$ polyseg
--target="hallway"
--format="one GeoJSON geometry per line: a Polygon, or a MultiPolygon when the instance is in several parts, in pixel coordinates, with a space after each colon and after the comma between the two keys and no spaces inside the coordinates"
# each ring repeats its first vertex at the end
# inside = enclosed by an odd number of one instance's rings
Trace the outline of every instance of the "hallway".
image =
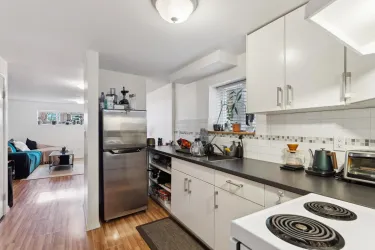
{"type": "Polygon", "coordinates": [[[13,249],[42,250],[47,250],[54,249],[58,250],[67,249],[71,250],[90,249],[98,250],[143,249],[149,249],[137,231],[135,227],[140,225],[169,216],[166,212],[152,201],[149,201],[149,210],[145,213],[139,213],[135,215],[119,219],[109,223],[103,224],[101,228],[86,233],[85,228],[83,208],[83,175],[60,177],[26,181],[14,181],[14,205],[12,209],[0,223],[0,249],[13,250],[13,249]]]}

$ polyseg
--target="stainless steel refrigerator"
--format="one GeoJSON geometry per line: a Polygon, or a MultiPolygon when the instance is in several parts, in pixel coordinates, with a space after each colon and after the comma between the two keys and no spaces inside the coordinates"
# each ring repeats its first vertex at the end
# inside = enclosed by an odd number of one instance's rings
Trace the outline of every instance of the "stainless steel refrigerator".
{"type": "Polygon", "coordinates": [[[100,209],[101,219],[106,221],[147,209],[148,191],[147,157],[146,148],[147,132],[146,111],[138,110],[104,110],[100,112],[99,127],[99,140],[100,150],[99,155],[100,165],[99,169],[100,183],[100,209]]]}

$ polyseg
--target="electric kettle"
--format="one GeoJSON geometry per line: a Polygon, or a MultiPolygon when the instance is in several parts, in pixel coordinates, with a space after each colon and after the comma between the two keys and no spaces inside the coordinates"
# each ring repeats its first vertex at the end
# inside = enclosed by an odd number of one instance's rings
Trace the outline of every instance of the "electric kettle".
{"type": "Polygon", "coordinates": [[[337,169],[337,162],[336,153],[334,152],[328,151],[323,148],[316,150],[314,155],[311,149],[309,149],[309,150],[311,158],[310,161],[310,166],[307,170],[306,168],[306,173],[314,175],[325,176],[331,176],[335,173],[334,169],[337,169]]]}

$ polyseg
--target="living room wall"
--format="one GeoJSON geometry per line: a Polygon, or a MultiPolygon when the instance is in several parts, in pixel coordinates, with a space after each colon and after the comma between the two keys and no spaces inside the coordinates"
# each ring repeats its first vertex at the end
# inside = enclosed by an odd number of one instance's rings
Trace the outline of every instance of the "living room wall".
{"type": "Polygon", "coordinates": [[[8,138],[18,140],[25,142],[27,138],[37,141],[37,143],[45,144],[55,146],[65,146],[74,151],[76,158],[83,158],[84,154],[84,125],[38,125],[37,120],[37,114],[38,110],[73,112],[83,112],[84,110],[83,104],[56,103],[15,100],[9,100],[8,119],[9,129],[8,138]]]}

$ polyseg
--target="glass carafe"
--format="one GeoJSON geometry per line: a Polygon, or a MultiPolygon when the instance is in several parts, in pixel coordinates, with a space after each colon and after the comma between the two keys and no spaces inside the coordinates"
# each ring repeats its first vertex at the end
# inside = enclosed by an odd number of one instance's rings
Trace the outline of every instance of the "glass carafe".
{"type": "Polygon", "coordinates": [[[190,153],[194,156],[204,156],[205,154],[203,145],[199,138],[197,138],[193,143],[190,149],[190,153]]]}

